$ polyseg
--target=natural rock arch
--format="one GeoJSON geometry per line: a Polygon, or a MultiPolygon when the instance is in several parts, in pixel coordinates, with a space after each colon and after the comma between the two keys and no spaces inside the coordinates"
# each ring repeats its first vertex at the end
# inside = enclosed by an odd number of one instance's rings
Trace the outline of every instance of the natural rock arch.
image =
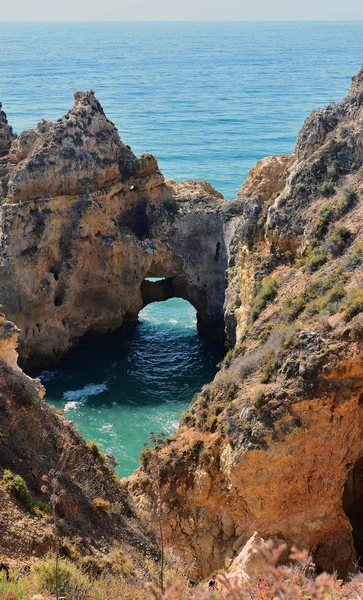
{"type": "MultiPolygon", "coordinates": [[[[0,166],[0,302],[7,314],[22,330],[19,341],[20,364],[40,368],[53,364],[86,334],[101,334],[117,330],[126,323],[136,322],[139,313],[155,294],[163,298],[175,296],[187,299],[197,310],[198,330],[203,335],[224,342],[224,306],[228,255],[226,238],[229,234],[231,220],[228,210],[229,203],[207,182],[165,182],[154,157],[146,154],[138,158],[120,139],[116,128],[106,117],[93,92],[80,92],[75,95],[75,107],[55,123],[41,121],[35,129],[21,134],[11,145],[0,166]],[[151,287],[143,281],[149,276],[166,277],[166,283],[151,287]]],[[[9,127],[3,118],[0,127],[9,127]]]]}

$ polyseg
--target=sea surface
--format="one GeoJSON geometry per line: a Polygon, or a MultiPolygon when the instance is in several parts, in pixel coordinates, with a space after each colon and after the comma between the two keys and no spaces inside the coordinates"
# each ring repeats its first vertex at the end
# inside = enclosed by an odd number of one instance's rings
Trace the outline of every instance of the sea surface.
{"type": "MultiPolygon", "coordinates": [[[[0,23],[0,100],[16,132],[35,126],[41,118],[55,120],[73,106],[73,92],[82,89],[93,89],[108,116],[118,127],[122,139],[138,154],[149,152],[154,153],[165,176],[179,181],[185,179],[207,179],[227,198],[232,198],[255,162],[265,155],[292,152],[297,130],[311,110],[342,99],[348,91],[351,76],[358,71],[363,60],[363,22],[269,23],[258,22],[131,23],[0,23]]],[[[74,421],[87,439],[95,439],[104,451],[113,453],[119,461],[118,474],[127,475],[137,466],[139,453],[150,431],[171,433],[196,391],[213,377],[222,351],[197,337],[195,310],[183,300],[174,299],[163,303],[149,305],[140,315],[140,324],[126,336],[75,352],[56,370],[41,374],[48,390],[46,399],[57,407],[63,407],[68,418],[74,421]]]]}

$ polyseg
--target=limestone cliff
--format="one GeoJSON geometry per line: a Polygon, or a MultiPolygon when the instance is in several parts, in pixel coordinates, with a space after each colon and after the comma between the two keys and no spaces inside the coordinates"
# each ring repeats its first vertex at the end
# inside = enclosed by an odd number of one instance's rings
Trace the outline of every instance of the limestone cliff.
{"type": "Polygon", "coordinates": [[[54,412],[42,399],[45,391],[39,381],[27,377],[16,364],[16,342],[20,331],[0,313],[0,528],[0,556],[15,565],[44,554],[53,547],[53,534],[48,515],[40,510],[35,501],[49,502],[42,490],[42,476],[55,468],[59,473],[59,480],[64,491],[57,509],[61,538],[77,539],[81,548],[84,541],[84,551],[89,554],[105,553],[112,548],[115,541],[123,544],[133,552],[156,557],[157,549],[152,537],[146,530],[136,515],[130,498],[121,487],[108,458],[88,447],[75,427],[68,421],[54,412]],[[6,469],[11,471],[15,477],[20,475],[28,487],[34,504],[2,484],[2,478],[6,469]],[[93,500],[101,497],[107,509],[101,510],[93,500]]]}
{"type": "Polygon", "coordinates": [[[363,234],[361,226],[363,214],[362,153],[363,87],[362,72],[353,81],[352,90],[345,101],[313,113],[300,130],[293,156],[269,157],[256,165],[238,194],[236,223],[230,238],[225,301],[225,321],[229,340],[234,344],[215,380],[200,392],[172,438],[143,453],[142,467],[127,484],[142,511],[152,510],[155,493],[154,478],[160,475],[166,541],[185,558],[192,576],[201,577],[230,565],[253,533],[284,540],[312,551],[319,567],[344,574],[354,569],[356,558],[363,553],[362,502],[363,498],[362,327],[363,294],[362,287],[363,234]]]}
{"type": "Polygon", "coordinates": [[[222,196],[207,182],[165,183],[154,156],[135,157],[129,147],[122,143],[115,127],[106,117],[93,92],[77,92],[73,109],[55,123],[41,121],[35,129],[23,133],[13,142],[9,152],[0,162],[0,299],[6,313],[21,329],[19,350],[22,365],[43,367],[56,361],[86,334],[105,333],[137,320],[138,313],[149,301],[180,295],[196,307],[199,332],[224,340],[223,306],[228,253],[225,232],[231,217],[222,202],[222,196]],[[151,276],[163,277],[167,280],[160,286],[144,285],[144,279],[151,276]]]}

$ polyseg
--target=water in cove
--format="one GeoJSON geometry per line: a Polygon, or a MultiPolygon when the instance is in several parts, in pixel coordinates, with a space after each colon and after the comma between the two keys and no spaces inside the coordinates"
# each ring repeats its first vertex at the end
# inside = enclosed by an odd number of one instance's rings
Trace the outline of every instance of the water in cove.
{"type": "MultiPolygon", "coordinates": [[[[311,110],[343,98],[349,88],[351,76],[360,69],[363,53],[363,22],[287,23],[195,23],[0,23],[0,100],[16,132],[32,127],[42,118],[55,120],[72,106],[74,90],[93,89],[109,117],[118,127],[122,140],[130,145],[136,153],[153,152],[167,179],[208,179],[228,198],[234,197],[249,169],[264,155],[292,152],[297,130],[311,110]]],[[[87,439],[95,439],[104,451],[113,453],[119,461],[118,474],[127,475],[137,466],[139,453],[150,431],[172,431],[196,391],[213,377],[222,351],[197,337],[195,311],[188,303],[174,298],[167,302],[149,305],[140,315],[140,324],[128,334],[73,353],[54,371],[41,374],[47,388],[46,399],[57,407],[65,408],[67,418],[73,420],[87,439]]]]}
{"type": "Polygon", "coordinates": [[[65,416],[76,424],[87,439],[96,439],[103,451],[113,453],[119,463],[117,470],[121,476],[130,474],[138,465],[138,458],[144,442],[148,440],[150,431],[170,433],[174,430],[180,417],[195,393],[206,383],[212,379],[216,371],[216,364],[222,357],[221,347],[202,340],[197,334],[195,309],[186,301],[175,298],[165,302],[149,304],[140,314],[140,323],[129,332],[75,351],[54,371],[42,373],[42,378],[47,390],[47,400],[58,408],[65,408],[65,416]]]}

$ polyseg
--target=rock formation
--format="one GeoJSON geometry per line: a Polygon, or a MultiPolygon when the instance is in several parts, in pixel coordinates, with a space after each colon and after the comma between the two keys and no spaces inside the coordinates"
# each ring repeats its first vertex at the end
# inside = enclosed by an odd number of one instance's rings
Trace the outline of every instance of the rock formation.
{"type": "MultiPolygon", "coordinates": [[[[223,339],[224,334],[232,347],[214,381],[197,395],[174,436],[143,452],[141,469],[125,483],[146,518],[154,514],[156,488],[162,496],[165,541],[184,559],[191,577],[198,578],[231,566],[253,533],[291,542],[312,552],[318,567],[346,575],[363,552],[362,502],[363,498],[362,361],[362,288],[363,236],[360,225],[363,214],[362,164],[363,79],[360,71],[345,102],[312,113],[299,132],[294,155],[263,158],[250,173],[234,201],[226,202],[207,182],[165,182],[153,156],[137,157],[124,145],[91,92],[75,94],[75,107],[55,124],[42,121],[36,129],[19,135],[0,162],[1,205],[0,300],[21,331],[19,347],[23,364],[44,366],[58,359],[86,334],[112,331],[135,320],[145,304],[179,295],[196,307],[199,331],[223,339]],[[144,281],[149,277],[162,277],[162,282],[144,281]]],[[[19,456],[23,462],[33,441],[29,414],[47,415],[49,427],[42,426],[45,462],[51,464],[59,454],[57,427],[63,428],[61,449],[78,436],[72,426],[56,417],[37,400],[30,414],[18,408],[22,431],[31,432],[26,439],[0,438],[6,450],[2,456],[19,456]]],[[[17,370],[12,345],[18,331],[6,324],[3,385],[21,380],[26,398],[33,398],[36,385],[17,370]]],[[[80,437],[71,456],[61,451],[70,472],[85,461],[86,449],[80,437]]],[[[37,469],[28,484],[34,491],[41,471],[39,457],[30,456],[37,469]]],[[[76,528],[90,528],[91,515],[86,523],[75,521],[76,528]]],[[[12,395],[12,403],[23,402],[23,392],[12,395]]],[[[77,504],[89,501],[76,489],[77,504]]],[[[96,486],[95,466],[92,462],[90,480],[96,486]]]]}
{"type": "Polygon", "coordinates": [[[106,117],[93,92],[77,92],[73,109],[55,123],[41,121],[35,129],[22,133],[13,143],[7,156],[0,160],[0,300],[6,313],[21,329],[19,350],[22,365],[43,367],[56,361],[86,334],[113,331],[128,323],[137,321],[138,312],[149,302],[172,296],[180,296],[190,301],[197,310],[199,332],[224,340],[223,308],[226,270],[228,259],[225,238],[229,217],[221,195],[207,182],[165,183],[154,157],[145,155],[137,159],[128,146],[122,143],[115,127],[106,117]],[[160,298],[156,287],[143,285],[144,279],[151,276],[166,278],[167,293],[160,298]]]}
{"type": "Polygon", "coordinates": [[[143,454],[143,466],[128,483],[141,511],[152,511],[155,488],[152,477],[160,473],[166,541],[186,560],[192,577],[201,577],[230,566],[255,530],[266,539],[274,537],[313,552],[318,567],[345,575],[355,568],[355,560],[363,553],[362,503],[363,499],[362,326],[363,295],[362,288],[363,147],[362,143],[363,83],[361,70],[345,102],[314,112],[301,127],[293,156],[269,157],[259,162],[251,172],[232,206],[237,211],[235,227],[229,240],[225,318],[228,337],[234,346],[213,382],[201,391],[184,417],[177,432],[170,440],[143,454]],[[140,485],[147,475],[151,476],[148,486],[140,485]]]}
{"type": "MultiPolygon", "coordinates": [[[[15,138],[15,135],[13,134],[12,127],[8,123],[6,115],[2,110],[2,105],[0,102],[0,157],[5,156],[8,152],[10,148],[12,142],[15,138]]],[[[0,179],[1,177],[1,170],[0,172],[0,179]]]]}
{"type": "MultiPolygon", "coordinates": [[[[39,381],[27,377],[16,364],[16,342],[20,331],[0,313],[0,480],[7,468],[15,475],[20,475],[28,487],[33,501],[49,502],[42,490],[42,476],[48,474],[50,469],[56,469],[60,475],[60,482],[64,492],[57,508],[61,538],[77,536],[82,546],[82,538],[90,539],[90,552],[96,553],[101,550],[105,553],[112,548],[115,540],[134,551],[156,557],[158,552],[152,537],[147,532],[136,515],[130,498],[121,487],[107,456],[95,453],[94,448],[88,447],[75,427],[68,421],[53,411],[42,399],[45,391],[39,381]],[[101,510],[92,502],[97,497],[112,506],[112,510],[101,510]]],[[[12,565],[44,554],[53,547],[53,535],[48,516],[37,509],[37,503],[32,506],[18,495],[2,485],[0,481],[0,556],[5,555],[12,565]]]]}

